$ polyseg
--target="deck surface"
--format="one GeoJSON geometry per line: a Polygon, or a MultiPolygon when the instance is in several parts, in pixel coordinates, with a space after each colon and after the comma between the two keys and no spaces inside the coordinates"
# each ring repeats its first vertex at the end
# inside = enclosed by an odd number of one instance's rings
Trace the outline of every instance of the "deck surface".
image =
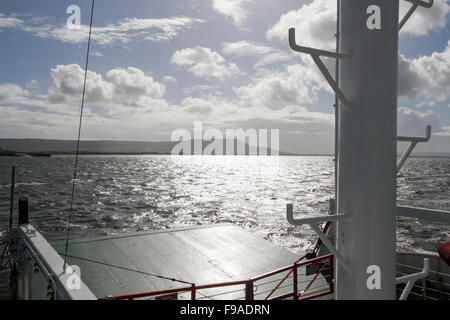
{"type": "MultiPolygon", "coordinates": [[[[250,233],[232,225],[214,225],[208,226],[182,229],[145,232],[88,239],[72,240],[69,247],[69,255],[93,260],[113,265],[178,279],[199,285],[247,279],[290,265],[297,260],[298,256],[250,233]]],[[[82,279],[97,297],[125,294],[182,287],[187,285],[104,265],[68,257],[68,264],[80,266],[82,279]]],[[[214,299],[237,299],[244,296],[242,286],[206,290],[198,294],[197,298],[214,299]],[[237,291],[223,295],[223,292],[237,291]]],[[[292,279],[287,278],[286,285],[277,290],[277,295],[292,290],[292,279]]],[[[278,282],[266,284],[261,283],[256,293],[271,290],[278,282]]],[[[53,246],[60,254],[64,252],[64,242],[55,242],[53,246]]],[[[315,286],[326,285],[325,280],[320,276],[315,286]]],[[[280,279],[284,275],[278,275],[270,280],[280,279]]]]}

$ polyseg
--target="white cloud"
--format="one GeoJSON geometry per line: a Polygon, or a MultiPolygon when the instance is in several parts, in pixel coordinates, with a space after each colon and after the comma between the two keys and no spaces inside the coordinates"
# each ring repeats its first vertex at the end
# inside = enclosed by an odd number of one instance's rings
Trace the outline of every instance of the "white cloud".
{"type": "Polygon", "coordinates": [[[183,110],[185,112],[198,115],[210,115],[213,109],[212,103],[208,100],[197,98],[188,97],[184,99],[183,99],[181,103],[182,106],[184,107],[183,110]]]}
{"type": "MultiPolygon", "coordinates": [[[[201,98],[187,97],[178,105],[168,105],[164,108],[113,108],[113,114],[97,112],[98,110],[87,108],[83,128],[83,137],[93,139],[148,139],[153,136],[163,140],[169,138],[172,131],[177,128],[191,128],[194,120],[204,120],[205,127],[212,126],[221,130],[228,128],[277,128],[284,137],[292,142],[297,141],[302,137],[308,137],[308,143],[301,142],[301,149],[295,149],[288,143],[284,145],[284,149],[305,152],[312,150],[331,151],[326,148],[332,147],[332,137],[334,122],[334,114],[309,111],[299,103],[300,98],[295,102],[290,98],[274,98],[269,95],[261,97],[261,104],[254,103],[249,104],[245,96],[238,96],[234,100],[211,94],[201,98]],[[317,140],[327,144],[329,139],[330,144],[317,149],[317,140]],[[271,108],[271,99],[280,104],[279,108],[271,108]],[[316,138],[320,134],[324,138],[316,138]]],[[[72,139],[76,130],[78,108],[72,108],[73,112],[54,113],[50,103],[48,110],[37,109],[27,110],[13,106],[7,107],[0,102],[0,135],[10,134],[20,137],[39,137],[52,138],[57,137],[72,139]]],[[[98,87],[110,86],[104,102],[109,108],[109,103],[117,104],[114,99],[124,99],[134,95],[159,97],[163,92],[150,88],[155,84],[139,71],[134,68],[114,69],[103,78],[97,74],[98,87]],[[122,87],[117,94],[112,93],[122,87]]],[[[431,124],[436,136],[448,137],[449,127],[439,128],[439,114],[431,111],[421,112],[402,107],[399,111],[399,134],[423,136],[426,124],[431,124]]],[[[21,97],[32,98],[31,94],[16,85],[2,84],[0,92],[7,91],[18,95],[15,99],[11,93],[7,98],[12,102],[21,97]]],[[[71,79],[68,83],[60,82],[60,89],[75,100],[80,98],[76,92],[79,88],[70,83],[71,79]]],[[[296,65],[290,70],[285,70],[280,78],[281,83],[297,73],[303,66],[296,65]]],[[[57,77],[65,73],[57,65],[58,72],[52,72],[57,77]]],[[[69,64],[67,70],[78,69],[69,64]]],[[[44,106],[48,103],[44,99],[39,102],[44,106]]]]}
{"type": "Polygon", "coordinates": [[[0,84],[0,102],[4,103],[5,102],[10,102],[14,99],[16,99],[19,97],[25,97],[29,96],[29,92],[18,85],[16,84],[7,83],[3,84],[0,84]]]}
{"type": "MultiPolygon", "coordinates": [[[[51,69],[51,76],[53,80],[53,85],[48,90],[48,95],[50,103],[62,103],[80,101],[83,86],[84,76],[84,70],[77,64],[71,64],[67,65],[58,65],[54,68],[51,69]]],[[[89,102],[93,103],[106,101],[111,91],[110,85],[105,81],[104,81],[102,76],[92,71],[88,71],[86,87],[86,102],[89,102]]]]}
{"type": "Polygon", "coordinates": [[[13,16],[6,16],[5,14],[1,13],[0,14],[0,28],[17,28],[23,26],[23,21],[13,16]]]}
{"type": "Polygon", "coordinates": [[[176,51],[171,58],[171,63],[175,64],[179,66],[186,67],[188,71],[199,77],[208,79],[213,78],[217,78],[221,80],[235,76],[242,73],[234,63],[227,63],[226,61],[219,53],[215,52],[208,48],[202,47],[196,47],[194,48],[188,48],[176,51]]]}
{"type": "Polygon", "coordinates": [[[36,82],[32,80],[25,85],[26,89],[16,84],[6,83],[0,84],[0,106],[17,107],[29,107],[29,108],[45,110],[55,112],[65,112],[68,110],[60,107],[59,105],[57,109],[50,107],[48,109],[48,104],[45,95],[40,95],[37,91],[38,87],[36,82]]]}
{"type": "Polygon", "coordinates": [[[186,94],[191,94],[194,92],[200,91],[201,92],[213,90],[217,89],[217,87],[216,86],[206,85],[195,85],[187,88],[183,88],[183,92],[186,94]]]}
{"type": "Polygon", "coordinates": [[[271,64],[290,60],[293,56],[284,51],[277,49],[271,47],[266,45],[248,41],[239,41],[241,42],[227,43],[222,43],[222,53],[226,55],[231,55],[235,56],[239,58],[246,57],[250,56],[256,58],[255,67],[257,68],[265,66],[271,64]]]}
{"type": "Polygon", "coordinates": [[[437,104],[433,101],[425,100],[426,101],[422,101],[416,104],[415,107],[421,108],[424,107],[433,107],[437,104]]]}
{"type": "Polygon", "coordinates": [[[307,46],[316,47],[322,49],[335,50],[336,44],[336,40],[334,36],[336,32],[336,0],[316,0],[304,5],[299,10],[292,10],[282,15],[277,23],[270,27],[265,36],[269,39],[277,38],[281,40],[287,40],[289,27],[296,27],[296,38],[298,43],[307,46]]]}
{"type": "MultiPolygon", "coordinates": [[[[128,18],[122,19],[115,23],[100,27],[93,26],[92,31],[92,37],[94,42],[99,45],[103,45],[126,44],[133,40],[164,41],[170,41],[186,30],[193,28],[196,24],[203,23],[204,20],[180,16],[176,17],[153,19],[128,18]]],[[[10,16],[5,15],[0,13],[0,28],[13,28],[32,33],[37,37],[54,39],[59,41],[78,44],[86,42],[89,34],[89,26],[81,25],[79,29],[69,29],[66,25],[42,24],[43,20],[34,18],[27,21],[10,16]]]]}
{"type": "Polygon", "coordinates": [[[236,26],[241,27],[247,19],[249,12],[244,8],[246,3],[253,1],[251,0],[213,0],[213,8],[220,13],[224,15],[228,18],[231,18],[236,26]]]}
{"type": "Polygon", "coordinates": [[[91,54],[92,56],[99,57],[103,57],[104,56],[101,52],[97,51],[93,51],[91,54]]]}
{"type": "Polygon", "coordinates": [[[37,80],[35,79],[32,80],[26,83],[25,87],[30,90],[37,90],[39,88],[39,84],[37,80]]]}
{"type": "Polygon", "coordinates": [[[4,137],[25,138],[30,138],[34,137],[43,138],[68,138],[66,139],[74,138],[76,130],[76,125],[75,116],[61,114],[42,112],[39,110],[34,110],[18,109],[14,107],[6,107],[0,105],[0,110],[1,114],[0,119],[0,136],[4,137]]]}
{"type": "Polygon", "coordinates": [[[317,99],[317,94],[319,90],[324,88],[322,81],[314,71],[310,68],[300,64],[286,66],[284,70],[276,72],[268,72],[258,77],[254,78],[251,84],[239,87],[234,89],[240,100],[244,102],[246,106],[265,106],[276,109],[288,105],[314,103],[317,99]]]}
{"type": "MultiPolygon", "coordinates": [[[[118,68],[110,70],[106,75],[107,81],[101,75],[92,71],[88,71],[86,87],[86,102],[101,105],[108,108],[112,104],[120,106],[129,106],[147,108],[155,107],[155,105],[165,105],[161,100],[165,93],[165,86],[157,82],[150,76],[145,75],[143,71],[137,68],[131,67],[124,69],[118,68]]],[[[52,103],[80,103],[84,77],[84,71],[78,64],[71,64],[69,65],[59,65],[51,70],[51,75],[53,79],[53,84],[48,90],[48,100],[52,103]]]]}
{"type": "MultiPolygon", "coordinates": [[[[335,50],[336,17],[337,13],[336,8],[336,0],[313,0],[299,9],[290,11],[280,17],[279,21],[269,28],[266,34],[267,39],[277,38],[283,41],[287,39],[288,33],[288,29],[292,27],[296,28],[296,40],[303,45],[315,47],[330,50],[335,50]]],[[[419,7],[403,28],[401,33],[415,36],[428,34],[430,31],[442,29],[446,26],[448,14],[450,10],[449,0],[439,0],[434,2],[432,9],[427,9],[419,7]]],[[[400,1],[400,20],[409,8],[411,4],[405,1],[400,1]]]]}
{"type": "Polygon", "coordinates": [[[165,76],[163,80],[163,81],[167,83],[167,82],[171,82],[175,83],[177,82],[176,78],[175,78],[171,76],[165,76]]]}
{"type": "Polygon", "coordinates": [[[146,76],[142,70],[134,67],[129,67],[125,69],[113,69],[106,74],[110,81],[113,88],[114,98],[119,104],[126,104],[131,102],[138,106],[142,98],[157,99],[161,99],[165,94],[165,86],[162,84],[157,82],[150,76],[146,76]]]}
{"type": "Polygon", "coordinates": [[[440,131],[435,133],[434,135],[439,136],[441,136],[450,137],[450,126],[444,126],[446,127],[442,127],[440,131]]]}
{"type": "MultiPolygon", "coordinates": [[[[401,30],[401,34],[407,34],[415,36],[427,35],[430,31],[438,30],[444,28],[447,22],[447,17],[450,10],[450,6],[447,0],[435,0],[433,6],[429,9],[419,7],[410,18],[401,30]]],[[[411,3],[404,1],[400,1],[400,19],[404,16],[411,6],[411,3]]]]}
{"type": "Polygon", "coordinates": [[[443,101],[450,98],[450,40],[446,48],[443,52],[435,52],[429,56],[424,56],[414,59],[407,59],[401,54],[399,58],[399,95],[413,98],[419,96],[438,101],[443,101]]]}
{"type": "Polygon", "coordinates": [[[332,133],[334,124],[334,116],[331,114],[316,112],[311,112],[299,105],[286,105],[278,109],[272,109],[265,106],[248,106],[244,108],[242,106],[246,102],[239,99],[228,99],[213,95],[211,95],[200,98],[186,97],[181,103],[186,118],[192,121],[201,119],[220,129],[231,128],[276,128],[285,133],[294,133],[300,131],[304,131],[312,133],[332,133]]]}
{"type": "Polygon", "coordinates": [[[422,112],[413,110],[406,107],[399,107],[398,110],[398,131],[397,129],[399,135],[414,136],[424,136],[425,132],[426,125],[431,125],[434,132],[440,130],[440,117],[438,113],[431,111],[422,112]]]}

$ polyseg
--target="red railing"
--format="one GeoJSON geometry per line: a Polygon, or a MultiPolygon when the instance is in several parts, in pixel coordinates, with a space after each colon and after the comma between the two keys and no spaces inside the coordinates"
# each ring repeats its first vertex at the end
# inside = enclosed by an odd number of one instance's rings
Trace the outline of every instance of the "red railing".
{"type": "Polygon", "coordinates": [[[315,298],[333,293],[334,292],[333,277],[334,272],[333,259],[333,255],[329,254],[324,256],[302,262],[297,262],[292,265],[246,280],[219,283],[204,285],[194,285],[169,289],[104,297],[100,299],[132,300],[142,298],[154,298],[158,300],[177,300],[180,294],[186,294],[191,300],[202,299],[208,299],[226,295],[226,299],[265,300],[279,300],[291,298],[295,300],[303,300],[315,298]],[[244,287],[237,290],[202,293],[201,290],[215,289],[242,286],[244,287]],[[286,280],[292,277],[292,283],[288,284],[286,280]],[[323,274],[319,281],[322,283],[317,284],[320,274],[323,274]],[[278,291],[282,291],[279,295],[273,296],[278,291]],[[299,273],[299,271],[305,271],[305,273],[299,273]],[[203,296],[198,299],[198,295],[203,296]],[[312,285],[316,282],[316,286],[312,285]],[[245,296],[241,296],[243,292],[245,296]]]}

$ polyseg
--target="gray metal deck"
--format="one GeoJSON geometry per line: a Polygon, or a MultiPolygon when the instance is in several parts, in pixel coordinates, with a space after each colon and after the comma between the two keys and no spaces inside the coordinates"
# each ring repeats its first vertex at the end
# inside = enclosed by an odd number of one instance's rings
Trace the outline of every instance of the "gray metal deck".
{"type": "MultiPolygon", "coordinates": [[[[113,265],[178,279],[200,285],[248,279],[293,264],[299,257],[231,224],[209,226],[137,233],[71,241],[68,254],[72,256],[103,262],[113,265]]],[[[68,258],[68,264],[80,266],[82,279],[97,297],[125,294],[182,287],[187,284],[175,282],[75,258],[68,258]]],[[[209,289],[199,294],[198,298],[209,298],[214,294],[216,299],[237,299],[243,297],[242,285],[240,288],[234,287],[209,289]],[[224,296],[223,292],[237,291],[224,296]]],[[[272,283],[262,284],[256,290],[254,298],[258,298],[258,293],[270,290],[278,283],[274,280],[283,278],[284,274],[279,274],[271,279],[272,283]]],[[[276,294],[285,293],[292,289],[292,277],[289,277],[276,294]]],[[[64,242],[52,243],[58,253],[64,253],[64,242]]],[[[320,275],[314,286],[326,286],[326,280],[320,275]]],[[[299,282],[308,280],[299,276],[299,282]]]]}

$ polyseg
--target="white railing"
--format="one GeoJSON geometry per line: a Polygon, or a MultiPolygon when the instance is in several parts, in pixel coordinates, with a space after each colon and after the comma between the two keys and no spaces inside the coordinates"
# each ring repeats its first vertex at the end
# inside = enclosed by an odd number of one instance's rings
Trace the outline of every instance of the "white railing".
{"type": "Polygon", "coordinates": [[[424,264],[423,271],[418,273],[403,276],[396,279],[396,284],[403,283],[407,283],[407,284],[402,293],[399,299],[400,300],[406,300],[409,295],[414,284],[418,279],[423,279],[427,277],[429,273],[429,260],[428,258],[424,258],[424,264]]]}
{"type": "Polygon", "coordinates": [[[55,300],[96,300],[94,295],[69,265],[64,269],[64,262],[62,258],[36,229],[31,224],[21,224],[17,229],[11,239],[9,249],[15,265],[15,280],[13,285],[16,299],[31,300],[44,300],[48,299],[55,300]]]}

